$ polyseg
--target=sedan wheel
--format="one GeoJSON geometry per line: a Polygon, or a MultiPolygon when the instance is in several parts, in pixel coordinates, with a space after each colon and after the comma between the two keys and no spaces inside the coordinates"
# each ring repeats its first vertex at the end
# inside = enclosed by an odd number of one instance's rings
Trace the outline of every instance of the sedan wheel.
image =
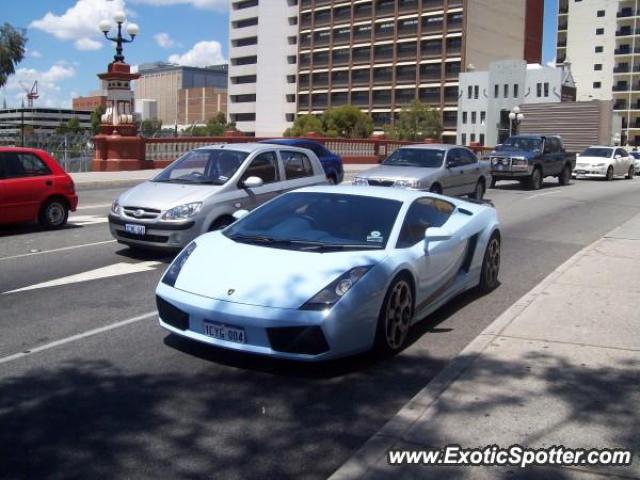
{"type": "Polygon", "coordinates": [[[635,166],[631,166],[628,171],[627,176],[624,178],[628,180],[632,180],[634,177],[635,170],[634,167],[635,166]]]}
{"type": "Polygon", "coordinates": [[[485,185],[483,181],[479,180],[476,185],[474,192],[470,195],[470,197],[476,200],[480,201],[483,199],[485,192],[485,185]]]}
{"type": "Polygon", "coordinates": [[[383,353],[396,353],[403,347],[407,339],[410,326],[413,316],[413,291],[411,286],[407,280],[401,277],[393,282],[386,295],[380,314],[376,338],[376,346],[379,351],[383,353]]]}
{"type": "Polygon", "coordinates": [[[479,286],[480,290],[484,293],[487,293],[495,289],[498,285],[498,278],[500,266],[500,240],[498,235],[494,233],[490,239],[486,249],[483,261],[479,286]]]}
{"type": "Polygon", "coordinates": [[[439,184],[435,184],[433,185],[432,185],[429,191],[432,193],[438,194],[442,194],[443,193],[442,188],[439,184]]]}
{"type": "Polygon", "coordinates": [[[613,180],[614,172],[613,167],[611,166],[608,167],[606,174],[606,178],[605,176],[606,181],[611,181],[613,180]]]}

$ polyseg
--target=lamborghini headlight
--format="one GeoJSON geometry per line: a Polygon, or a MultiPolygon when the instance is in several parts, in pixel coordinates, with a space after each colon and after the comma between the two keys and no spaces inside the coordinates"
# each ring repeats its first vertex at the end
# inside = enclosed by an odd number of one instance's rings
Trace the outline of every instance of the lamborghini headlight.
{"type": "Polygon", "coordinates": [[[323,310],[331,307],[336,303],[370,270],[372,266],[362,266],[353,268],[342,275],[328,285],[302,306],[301,309],[306,310],[323,310]]]}
{"type": "Polygon", "coordinates": [[[174,287],[180,272],[189,257],[193,252],[197,246],[196,242],[192,242],[188,245],[182,250],[174,260],[165,273],[161,281],[165,284],[174,287]]]}
{"type": "Polygon", "coordinates": [[[162,219],[167,220],[181,220],[191,218],[199,212],[202,207],[202,202],[195,202],[187,204],[178,206],[171,209],[166,212],[162,217],[162,219]]]}

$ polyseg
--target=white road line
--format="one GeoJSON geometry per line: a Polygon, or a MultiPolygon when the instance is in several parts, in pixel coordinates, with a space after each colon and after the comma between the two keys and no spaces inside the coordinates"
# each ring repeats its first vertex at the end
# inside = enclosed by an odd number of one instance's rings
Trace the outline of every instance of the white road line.
{"type": "Polygon", "coordinates": [[[563,190],[552,190],[550,191],[549,191],[533,195],[530,196],[525,198],[525,200],[527,200],[537,198],[543,196],[549,195],[557,193],[559,193],[563,190]]]}
{"type": "Polygon", "coordinates": [[[157,311],[151,311],[132,318],[94,329],[59,340],[28,350],[0,358],[0,364],[8,363],[30,355],[44,351],[79,340],[102,333],[124,326],[144,320],[157,315],[157,311]]]}
{"type": "Polygon", "coordinates": [[[111,207],[112,203],[107,203],[103,204],[98,204],[86,205],[79,206],[75,209],[77,210],[81,210],[90,209],[102,208],[111,207]]]}
{"type": "Polygon", "coordinates": [[[3,295],[20,292],[84,282],[112,277],[144,272],[154,270],[163,263],[155,261],[148,261],[137,263],[127,263],[121,262],[81,273],[67,276],[52,280],[17,289],[9,291],[3,293],[3,295]]]}
{"type": "Polygon", "coordinates": [[[50,253],[54,253],[71,250],[78,248],[83,248],[92,246],[96,245],[100,245],[117,242],[115,240],[109,240],[105,241],[102,241],[84,244],[70,246],[53,249],[27,253],[4,257],[0,257],[0,261],[21,258],[30,256],[46,254],[50,253]]]}
{"type": "Polygon", "coordinates": [[[108,222],[108,218],[103,215],[73,215],[69,217],[69,223],[75,225],[83,225],[81,226],[99,224],[108,222]]]}

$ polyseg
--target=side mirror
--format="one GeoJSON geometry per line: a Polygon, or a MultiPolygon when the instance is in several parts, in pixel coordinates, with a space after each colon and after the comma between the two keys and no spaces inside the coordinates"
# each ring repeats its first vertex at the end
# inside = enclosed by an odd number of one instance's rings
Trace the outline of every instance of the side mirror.
{"type": "Polygon", "coordinates": [[[447,160],[446,163],[446,168],[455,168],[458,166],[458,162],[454,160],[447,160]]]}
{"type": "Polygon", "coordinates": [[[614,159],[615,159],[617,160],[622,158],[622,156],[618,154],[619,155],[615,155],[614,159]]]}
{"type": "Polygon", "coordinates": [[[257,188],[263,185],[264,184],[263,180],[259,177],[255,176],[250,176],[244,180],[242,184],[244,188],[257,188]]]}
{"type": "Polygon", "coordinates": [[[425,232],[425,238],[426,242],[430,242],[445,241],[450,239],[453,237],[453,233],[447,229],[440,227],[428,227],[425,232]]]}
{"type": "Polygon", "coordinates": [[[250,213],[248,212],[250,211],[243,209],[241,209],[236,211],[231,215],[233,216],[235,220],[239,220],[243,218],[250,213]]]}

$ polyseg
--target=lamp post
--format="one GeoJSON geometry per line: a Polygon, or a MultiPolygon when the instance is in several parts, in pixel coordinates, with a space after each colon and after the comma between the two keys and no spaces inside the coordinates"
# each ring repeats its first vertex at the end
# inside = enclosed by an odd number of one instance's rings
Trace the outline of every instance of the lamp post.
{"type": "Polygon", "coordinates": [[[509,122],[510,120],[509,133],[510,135],[517,134],[518,127],[524,118],[524,114],[520,113],[520,108],[517,106],[513,108],[509,114],[509,122]]]}
{"type": "Polygon", "coordinates": [[[111,22],[108,20],[103,20],[98,24],[106,39],[116,43],[116,54],[114,57],[114,62],[124,62],[123,48],[123,44],[133,42],[136,36],[139,32],[139,28],[137,24],[133,23],[128,23],[126,30],[130,37],[131,38],[125,38],[122,33],[122,26],[126,19],[125,13],[121,11],[115,13],[114,18],[113,18],[117,25],[117,36],[113,37],[109,36],[109,32],[111,28],[111,22]]]}

